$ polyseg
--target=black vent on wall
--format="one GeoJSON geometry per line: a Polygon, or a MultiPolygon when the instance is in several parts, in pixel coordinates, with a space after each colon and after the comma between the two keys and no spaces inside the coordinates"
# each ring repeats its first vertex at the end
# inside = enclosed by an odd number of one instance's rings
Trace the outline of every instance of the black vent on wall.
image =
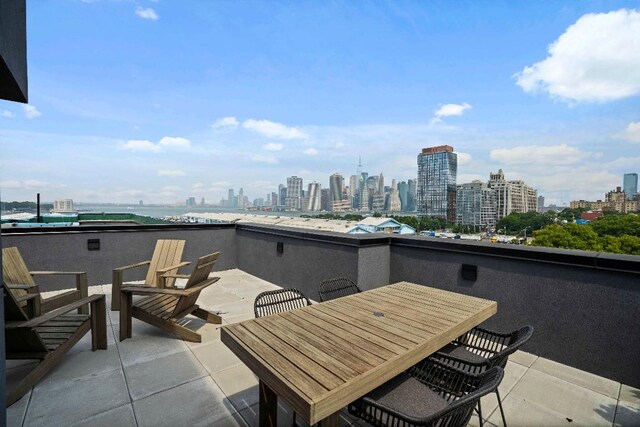
{"type": "Polygon", "coordinates": [[[476,281],[477,279],[477,266],[475,265],[466,264],[462,264],[461,271],[461,275],[463,279],[471,281],[476,281]]]}

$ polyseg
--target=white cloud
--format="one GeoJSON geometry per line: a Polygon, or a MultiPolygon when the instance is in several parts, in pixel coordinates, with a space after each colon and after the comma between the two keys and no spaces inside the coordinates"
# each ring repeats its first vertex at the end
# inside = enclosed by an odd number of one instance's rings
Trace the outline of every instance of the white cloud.
{"type": "Polygon", "coordinates": [[[187,176],[185,172],[181,170],[158,170],[157,173],[158,176],[173,177],[187,176]]]}
{"type": "Polygon", "coordinates": [[[66,186],[62,184],[53,183],[39,180],[30,179],[25,181],[16,180],[0,181],[0,188],[7,189],[20,189],[25,190],[46,189],[61,188],[66,186]]]}
{"type": "Polygon", "coordinates": [[[37,118],[37,117],[41,116],[41,114],[34,105],[23,105],[23,108],[25,116],[29,119],[37,118]]]}
{"type": "Polygon", "coordinates": [[[596,14],[592,13],[584,15],[572,25],[554,42],[548,48],[549,56],[545,59],[525,68],[514,76],[518,85],[526,92],[546,91],[552,96],[564,101],[575,102],[602,102],[620,99],[640,94],[640,11],[622,9],[617,11],[596,14]]]}
{"type": "Polygon", "coordinates": [[[132,151],[153,152],[160,152],[160,147],[152,142],[147,140],[129,140],[120,147],[126,150],[132,151]]]}
{"type": "Polygon", "coordinates": [[[211,126],[212,129],[227,128],[234,129],[238,127],[239,123],[237,119],[236,118],[231,116],[232,117],[225,117],[217,119],[211,126]]]}
{"type": "Polygon", "coordinates": [[[569,146],[565,144],[549,146],[520,146],[511,148],[495,149],[490,151],[490,158],[495,161],[509,165],[514,165],[535,164],[543,166],[562,165],[568,165],[575,164],[590,156],[590,153],[582,152],[577,148],[569,146]]]}
{"type": "Polygon", "coordinates": [[[472,161],[473,159],[471,155],[467,153],[458,152],[457,155],[457,162],[458,166],[464,166],[469,165],[472,161]]]}
{"type": "Polygon", "coordinates": [[[274,156],[254,155],[250,157],[250,160],[257,162],[265,163],[270,164],[274,164],[278,163],[278,159],[274,156]]]}
{"type": "Polygon", "coordinates": [[[638,122],[631,122],[622,132],[617,135],[624,140],[633,143],[640,143],[640,121],[638,122]]]}
{"type": "Polygon", "coordinates": [[[461,104],[446,104],[442,105],[439,109],[434,112],[434,115],[438,118],[446,117],[451,116],[460,116],[467,110],[472,108],[471,104],[465,103],[461,104]]]}
{"type": "Polygon", "coordinates": [[[120,146],[121,149],[132,151],[148,152],[152,152],[156,153],[169,150],[183,150],[191,148],[191,142],[187,139],[179,137],[163,137],[157,144],[147,140],[130,140],[120,146]]]}
{"type": "Polygon", "coordinates": [[[190,148],[191,142],[187,139],[179,137],[163,137],[158,144],[159,146],[168,148],[185,149],[190,148]]]}
{"type": "Polygon", "coordinates": [[[192,189],[199,189],[204,188],[204,184],[200,182],[196,183],[192,185],[192,189]]]}
{"type": "Polygon", "coordinates": [[[312,147],[304,150],[303,153],[307,155],[314,156],[318,154],[318,150],[312,147]]]}
{"type": "Polygon", "coordinates": [[[259,120],[249,119],[243,122],[243,127],[261,134],[269,138],[286,139],[305,139],[309,137],[305,133],[294,127],[290,127],[283,124],[266,120],[259,120]]]}
{"type": "Polygon", "coordinates": [[[0,117],[9,118],[13,118],[15,117],[15,113],[12,112],[7,110],[3,110],[1,111],[0,112],[0,117]]]}
{"type": "Polygon", "coordinates": [[[159,19],[159,17],[153,8],[148,8],[140,7],[140,6],[136,8],[135,13],[138,16],[144,19],[151,20],[155,21],[159,19]]]}
{"type": "Polygon", "coordinates": [[[284,148],[283,144],[279,143],[269,143],[265,145],[264,144],[263,148],[268,151],[280,151],[284,148]]]}

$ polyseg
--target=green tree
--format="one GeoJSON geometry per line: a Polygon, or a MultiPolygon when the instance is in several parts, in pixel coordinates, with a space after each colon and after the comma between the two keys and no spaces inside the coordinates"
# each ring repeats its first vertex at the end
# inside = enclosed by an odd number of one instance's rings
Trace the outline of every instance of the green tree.
{"type": "Polygon", "coordinates": [[[523,235],[526,228],[527,235],[536,230],[540,230],[546,226],[554,223],[556,218],[554,214],[548,213],[539,213],[534,211],[530,211],[525,213],[521,213],[513,212],[499,220],[496,227],[498,230],[505,229],[507,234],[512,234],[523,235]]]}
{"type": "Polygon", "coordinates": [[[588,225],[600,236],[604,236],[608,235],[620,237],[626,235],[640,237],[640,215],[632,214],[620,214],[616,215],[609,215],[603,216],[588,225]]]}
{"type": "Polygon", "coordinates": [[[600,251],[603,249],[598,236],[590,227],[580,225],[573,223],[568,223],[561,226],[556,224],[550,225],[540,230],[534,231],[534,239],[532,243],[533,246],[539,246],[592,251],[600,251]]]}

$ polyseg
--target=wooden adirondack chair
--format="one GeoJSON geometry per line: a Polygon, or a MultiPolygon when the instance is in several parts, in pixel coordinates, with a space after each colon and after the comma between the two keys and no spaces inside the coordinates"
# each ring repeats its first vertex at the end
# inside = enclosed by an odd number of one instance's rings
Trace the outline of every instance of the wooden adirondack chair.
{"type": "Polygon", "coordinates": [[[132,336],[132,317],[133,317],[172,333],[187,341],[201,342],[201,335],[177,323],[187,315],[192,314],[210,323],[221,323],[221,317],[199,307],[196,303],[201,291],[210,285],[218,281],[219,277],[208,278],[219,255],[219,251],[199,258],[191,274],[185,275],[165,274],[164,277],[177,278],[189,278],[184,289],[168,288],[163,289],[140,286],[122,286],[121,291],[120,330],[120,342],[132,336]],[[132,294],[150,295],[138,301],[133,306],[132,301],[132,294]]]}
{"type": "MultiPolygon", "coordinates": [[[[105,294],[92,295],[81,299],[37,317],[29,317],[11,291],[4,289],[4,304],[6,355],[6,359],[37,359],[41,362],[15,386],[7,392],[6,403],[8,407],[19,399],[54,367],[60,362],[66,352],[70,349],[90,330],[92,335],[92,350],[101,349],[107,349],[107,332],[105,294]],[[72,311],[86,305],[90,305],[90,314],[68,314],[72,311]]],[[[30,294],[22,300],[28,305],[37,304],[39,296],[35,294],[30,294]]]]}
{"type": "Polygon", "coordinates": [[[172,286],[176,279],[172,277],[162,278],[167,273],[177,273],[179,268],[190,264],[187,262],[181,262],[185,244],[185,240],[161,240],[157,241],[151,260],[144,261],[130,265],[113,269],[112,286],[112,295],[111,310],[115,311],[120,310],[120,289],[123,285],[123,272],[138,267],[148,266],[147,274],[143,286],[162,288],[172,286]]]}
{"type": "MultiPolygon", "coordinates": [[[[29,312],[29,316],[37,316],[81,299],[87,297],[88,293],[87,272],[79,272],[41,271],[31,271],[30,272],[17,247],[2,248],[3,280],[7,289],[11,292],[23,308],[27,306],[23,300],[30,294],[36,294],[39,302],[31,307],[37,312],[29,312]],[[76,289],[62,293],[52,297],[44,299],[40,295],[40,290],[32,277],[36,275],[75,275],[76,289]]],[[[78,306],[78,313],[83,314],[88,314],[88,306],[78,306]]]]}

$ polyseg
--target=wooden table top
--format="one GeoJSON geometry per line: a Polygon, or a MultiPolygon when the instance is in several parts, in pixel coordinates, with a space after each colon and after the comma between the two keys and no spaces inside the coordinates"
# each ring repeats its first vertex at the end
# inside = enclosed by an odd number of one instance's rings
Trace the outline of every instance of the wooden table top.
{"type": "Polygon", "coordinates": [[[265,383],[309,423],[313,424],[338,411],[343,407],[392,378],[490,317],[497,312],[497,302],[405,282],[401,282],[372,290],[287,312],[224,326],[221,331],[222,341],[265,383]]]}

